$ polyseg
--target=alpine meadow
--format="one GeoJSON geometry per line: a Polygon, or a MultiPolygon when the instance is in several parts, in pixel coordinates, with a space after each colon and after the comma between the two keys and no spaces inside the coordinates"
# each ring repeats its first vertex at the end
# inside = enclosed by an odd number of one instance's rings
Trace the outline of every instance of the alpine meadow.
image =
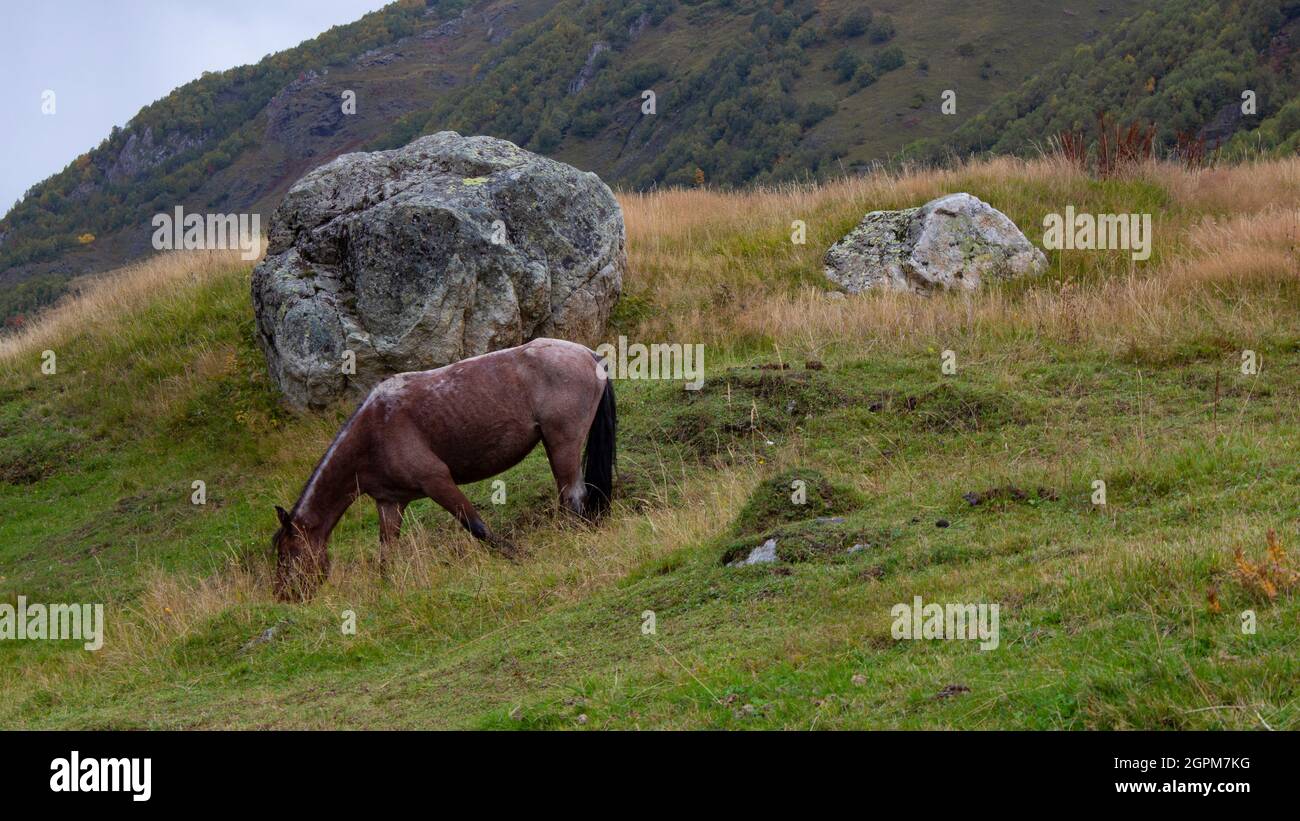
{"type": "Polygon", "coordinates": [[[203,74],[154,102],[23,196],[0,222],[0,728],[47,730],[273,729],[1300,730],[1300,3],[1293,0],[967,0],[591,0],[402,0],[251,64],[203,74]]]}

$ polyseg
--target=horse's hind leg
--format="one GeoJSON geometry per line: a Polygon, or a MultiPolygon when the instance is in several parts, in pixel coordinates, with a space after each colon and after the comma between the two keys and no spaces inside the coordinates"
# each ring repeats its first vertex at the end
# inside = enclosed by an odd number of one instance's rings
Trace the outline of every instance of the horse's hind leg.
{"type": "Polygon", "coordinates": [[[582,470],[582,448],[585,437],[580,433],[575,433],[573,425],[543,425],[542,434],[543,442],[562,505],[579,516],[584,516],[586,491],[582,470]]]}

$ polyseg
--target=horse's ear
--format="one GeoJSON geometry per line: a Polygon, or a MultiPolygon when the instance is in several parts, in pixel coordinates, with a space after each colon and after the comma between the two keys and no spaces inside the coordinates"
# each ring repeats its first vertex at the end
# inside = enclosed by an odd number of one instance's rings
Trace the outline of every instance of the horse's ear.
{"type": "Polygon", "coordinates": [[[291,518],[288,512],[278,505],[274,507],[281,526],[285,527],[289,526],[291,518]]]}

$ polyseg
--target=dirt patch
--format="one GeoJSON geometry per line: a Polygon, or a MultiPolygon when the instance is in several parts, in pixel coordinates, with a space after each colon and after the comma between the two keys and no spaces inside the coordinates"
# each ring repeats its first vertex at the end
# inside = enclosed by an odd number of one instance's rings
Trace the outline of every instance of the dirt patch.
{"type": "Polygon", "coordinates": [[[1013,485],[1008,485],[980,491],[973,491],[963,494],[962,498],[972,506],[983,506],[997,510],[1004,510],[1017,503],[1033,504],[1046,501],[1057,501],[1059,496],[1053,488],[1041,486],[1031,491],[1027,491],[1013,485]]]}
{"type": "Polygon", "coordinates": [[[945,382],[921,393],[909,394],[885,393],[870,401],[867,407],[873,413],[895,414],[906,418],[913,427],[926,431],[945,432],[970,432],[996,429],[1008,424],[1028,422],[1028,418],[1023,410],[1015,401],[994,390],[970,387],[945,382]]]}
{"type": "Polygon", "coordinates": [[[39,422],[41,433],[20,432],[13,435],[0,435],[0,482],[16,485],[28,485],[44,480],[72,466],[75,462],[83,443],[79,435],[58,430],[45,430],[46,422],[39,422]]]}

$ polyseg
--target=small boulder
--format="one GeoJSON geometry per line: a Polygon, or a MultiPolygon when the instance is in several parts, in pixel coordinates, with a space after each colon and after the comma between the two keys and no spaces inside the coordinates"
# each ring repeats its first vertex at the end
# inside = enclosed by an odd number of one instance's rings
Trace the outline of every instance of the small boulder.
{"type": "Polygon", "coordinates": [[[770,538],[761,545],[753,549],[746,558],[731,562],[728,566],[739,567],[760,564],[773,563],[777,561],[776,540],[770,538]]]}
{"type": "Polygon", "coordinates": [[[844,290],[854,294],[878,287],[922,293],[948,289],[975,290],[987,278],[1013,278],[1046,270],[1046,258],[1004,214],[970,194],[956,193],[935,199],[920,207],[893,211],[874,211],[867,214],[857,227],[830,248],[825,256],[825,277],[844,290]]]}

